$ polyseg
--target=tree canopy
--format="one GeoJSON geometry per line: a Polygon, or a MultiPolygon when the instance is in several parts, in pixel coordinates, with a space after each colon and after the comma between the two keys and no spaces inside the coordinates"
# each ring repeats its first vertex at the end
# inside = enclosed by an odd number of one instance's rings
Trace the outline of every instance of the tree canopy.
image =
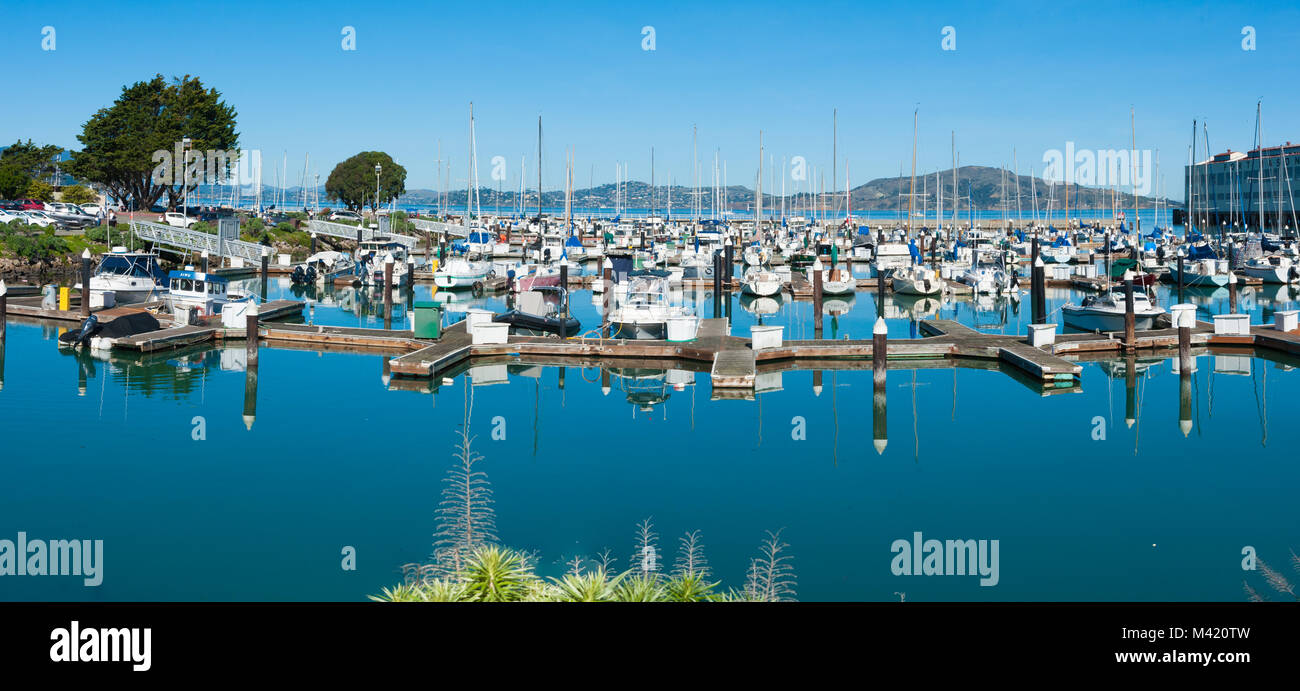
{"type": "Polygon", "coordinates": [[[368,151],[359,153],[336,165],[326,181],[325,191],[329,197],[341,201],[350,209],[356,210],[367,202],[374,208],[395,199],[405,193],[406,169],[384,152],[368,151]],[[381,166],[378,201],[376,198],[376,164],[381,166]]]}
{"type": "Polygon", "coordinates": [[[235,129],[236,111],[222,100],[220,92],[203,86],[198,78],[187,76],[167,82],[160,73],[151,79],[124,87],[121,95],[111,106],[98,110],[85,124],[79,139],[84,149],[74,153],[68,170],[80,179],[102,184],[118,199],[134,199],[137,208],[148,208],[166,192],[171,207],[184,196],[184,181],[189,180],[191,188],[202,180],[201,174],[172,174],[170,165],[166,175],[153,175],[160,166],[160,154],[170,164],[178,153],[184,137],[192,139],[189,151],[232,151],[238,147],[238,134],[235,129]]]}
{"type": "Polygon", "coordinates": [[[78,205],[90,203],[98,199],[98,194],[89,188],[83,185],[73,185],[64,188],[61,195],[62,201],[78,205]]]}

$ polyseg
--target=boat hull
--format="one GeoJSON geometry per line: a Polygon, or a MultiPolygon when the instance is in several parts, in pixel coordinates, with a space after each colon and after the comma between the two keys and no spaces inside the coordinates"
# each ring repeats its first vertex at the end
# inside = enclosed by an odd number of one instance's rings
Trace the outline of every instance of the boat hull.
{"type": "MultiPolygon", "coordinates": [[[[1083,331],[1094,332],[1099,331],[1104,332],[1125,331],[1125,313],[1108,310],[1100,310],[1067,305],[1061,308],[1062,315],[1066,326],[1083,331]]],[[[1160,313],[1140,313],[1135,315],[1135,330],[1148,330],[1153,328],[1155,320],[1160,313]]]]}

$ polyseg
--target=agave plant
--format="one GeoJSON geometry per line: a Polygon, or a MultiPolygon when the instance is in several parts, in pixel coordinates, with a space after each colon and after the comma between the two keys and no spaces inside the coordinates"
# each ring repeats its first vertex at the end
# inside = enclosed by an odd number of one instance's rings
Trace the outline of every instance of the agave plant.
{"type": "Polygon", "coordinates": [[[717,596],[715,590],[721,582],[710,583],[704,575],[699,573],[690,574],[684,573],[675,576],[667,581],[664,588],[668,599],[675,602],[701,602],[714,600],[717,596]]]}
{"type": "Polygon", "coordinates": [[[616,593],[616,599],[621,602],[659,602],[671,599],[667,590],[659,578],[653,575],[637,574],[625,578],[618,586],[616,593]]]}
{"type": "Polygon", "coordinates": [[[598,567],[590,571],[580,574],[569,573],[560,578],[553,578],[555,600],[566,602],[603,602],[616,600],[618,586],[627,573],[611,575],[602,568],[598,567]]]}
{"type": "Polygon", "coordinates": [[[464,566],[456,577],[465,590],[464,600],[482,602],[511,602],[523,600],[531,591],[537,578],[524,555],[513,550],[494,545],[480,546],[466,555],[464,566]]]}

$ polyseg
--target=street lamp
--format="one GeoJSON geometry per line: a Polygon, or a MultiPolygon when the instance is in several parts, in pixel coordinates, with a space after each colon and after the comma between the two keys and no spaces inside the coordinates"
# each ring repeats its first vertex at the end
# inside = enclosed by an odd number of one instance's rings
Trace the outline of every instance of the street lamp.
{"type": "Polygon", "coordinates": [[[375,167],[376,181],[375,211],[376,217],[378,209],[380,184],[380,175],[382,168],[381,164],[376,163],[375,167]]]}
{"type": "Polygon", "coordinates": [[[191,138],[187,136],[182,139],[182,160],[181,164],[183,167],[183,207],[182,214],[187,216],[188,212],[188,156],[185,150],[193,144],[191,138]]]}

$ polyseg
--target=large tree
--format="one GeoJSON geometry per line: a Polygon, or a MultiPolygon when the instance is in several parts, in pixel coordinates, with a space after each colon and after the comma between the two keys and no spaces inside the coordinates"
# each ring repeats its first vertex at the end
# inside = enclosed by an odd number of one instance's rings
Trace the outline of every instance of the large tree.
{"type": "MultiPolygon", "coordinates": [[[[118,200],[133,199],[137,208],[148,208],[166,192],[171,208],[185,195],[185,181],[192,188],[203,180],[203,170],[193,163],[188,174],[182,172],[178,156],[183,138],[190,137],[189,152],[234,151],[238,145],[238,134],[235,129],[236,110],[222,101],[220,92],[204,87],[198,78],[187,76],[167,82],[159,73],[152,78],[123,88],[122,94],[110,107],[99,110],[85,124],[79,139],[84,149],[74,153],[68,171],[81,179],[101,184],[118,200]]],[[[222,176],[228,175],[231,161],[223,158],[216,173],[222,176]]]]}
{"type": "Polygon", "coordinates": [[[393,161],[389,155],[383,152],[368,151],[359,153],[335,166],[327,179],[325,190],[329,197],[341,201],[350,209],[360,209],[362,205],[368,203],[374,208],[398,197],[405,193],[406,169],[393,161]],[[381,167],[378,182],[378,199],[376,199],[376,163],[381,167]]]}
{"type": "Polygon", "coordinates": [[[0,166],[16,169],[30,179],[39,179],[46,178],[54,174],[57,169],[57,162],[63,151],[63,147],[52,145],[37,146],[30,139],[26,142],[17,141],[0,152],[0,166]]]}

